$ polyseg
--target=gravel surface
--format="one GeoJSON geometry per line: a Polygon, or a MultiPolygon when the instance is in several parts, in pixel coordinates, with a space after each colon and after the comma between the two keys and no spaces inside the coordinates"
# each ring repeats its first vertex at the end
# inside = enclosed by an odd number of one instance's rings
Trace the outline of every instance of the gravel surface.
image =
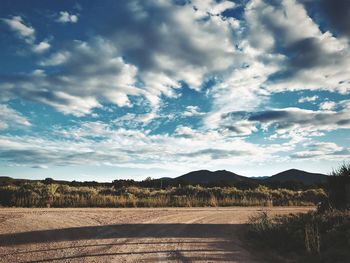
{"type": "Polygon", "coordinates": [[[263,262],[258,256],[247,250],[242,238],[242,233],[250,216],[262,211],[266,211],[272,215],[305,212],[313,208],[307,207],[284,207],[272,208],[250,207],[232,207],[228,208],[149,208],[110,209],[88,208],[39,209],[13,208],[0,208],[0,262],[221,262],[263,262]]]}

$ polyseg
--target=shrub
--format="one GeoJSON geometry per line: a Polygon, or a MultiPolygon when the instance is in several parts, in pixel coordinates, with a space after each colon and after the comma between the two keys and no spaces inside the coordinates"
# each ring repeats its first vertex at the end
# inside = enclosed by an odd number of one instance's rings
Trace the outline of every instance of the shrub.
{"type": "Polygon", "coordinates": [[[274,250],[287,257],[294,258],[296,262],[346,262],[350,257],[350,211],[330,211],[322,214],[317,212],[310,212],[306,214],[288,215],[269,218],[266,213],[259,214],[251,218],[248,233],[249,238],[258,248],[265,249],[274,250]]]}
{"type": "Polygon", "coordinates": [[[328,177],[328,182],[329,200],[332,206],[338,209],[343,209],[350,208],[350,163],[345,165],[345,163],[337,169],[332,172],[331,176],[328,177]]]}

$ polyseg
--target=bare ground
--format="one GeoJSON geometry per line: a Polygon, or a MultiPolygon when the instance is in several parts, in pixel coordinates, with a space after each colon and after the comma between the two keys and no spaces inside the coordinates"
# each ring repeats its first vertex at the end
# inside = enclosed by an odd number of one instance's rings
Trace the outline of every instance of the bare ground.
{"type": "Polygon", "coordinates": [[[144,209],[140,208],[118,209],[98,209],[94,208],[74,209],[42,209],[0,208],[0,262],[158,262],[217,262],[221,261],[232,262],[264,262],[260,257],[248,250],[242,239],[242,233],[250,216],[262,211],[266,211],[270,214],[283,214],[305,212],[313,208],[307,207],[288,207],[270,208],[248,207],[236,207],[232,208],[168,208],[144,209]]]}

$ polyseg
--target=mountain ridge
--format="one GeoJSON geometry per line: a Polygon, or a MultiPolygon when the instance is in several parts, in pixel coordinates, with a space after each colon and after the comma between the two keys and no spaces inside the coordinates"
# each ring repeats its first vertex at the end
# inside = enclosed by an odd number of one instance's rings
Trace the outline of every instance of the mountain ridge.
{"type": "Polygon", "coordinates": [[[210,183],[223,181],[232,183],[246,181],[251,181],[253,180],[248,177],[247,177],[225,170],[210,171],[208,170],[196,170],[198,171],[193,171],[177,177],[172,179],[178,181],[184,181],[194,183],[201,183],[205,184],[210,183]]]}
{"type": "Polygon", "coordinates": [[[265,176],[260,178],[256,177],[250,177],[239,175],[235,173],[229,171],[223,170],[212,171],[206,170],[201,170],[193,171],[177,177],[170,179],[173,181],[185,181],[191,183],[200,183],[204,184],[223,181],[231,183],[244,182],[269,183],[276,182],[280,182],[282,183],[290,181],[297,181],[307,185],[314,184],[321,184],[327,182],[327,175],[319,173],[314,173],[308,172],[301,170],[292,168],[270,176],[265,176]]]}
{"type": "Polygon", "coordinates": [[[309,184],[326,183],[327,179],[327,175],[319,173],[312,173],[297,169],[292,168],[273,175],[265,179],[264,180],[264,181],[269,182],[277,182],[296,181],[300,181],[304,183],[305,184],[309,184]]]}
{"type": "MultiPolygon", "coordinates": [[[[296,181],[301,182],[306,185],[319,184],[326,183],[328,176],[324,174],[318,173],[314,173],[292,168],[270,176],[251,177],[240,175],[230,171],[224,170],[211,171],[209,170],[198,170],[187,173],[174,178],[166,177],[159,178],[154,180],[160,180],[179,183],[184,182],[195,184],[208,184],[222,182],[226,182],[231,184],[238,183],[283,183],[291,181],[296,181]]],[[[43,181],[50,184],[50,180],[54,182],[63,183],[69,183],[69,181],[60,180],[47,179],[40,180],[36,179],[35,180],[14,178],[7,176],[0,176],[0,184],[5,182],[32,181],[43,181]]],[[[76,182],[74,179],[72,182],[76,182]]]]}

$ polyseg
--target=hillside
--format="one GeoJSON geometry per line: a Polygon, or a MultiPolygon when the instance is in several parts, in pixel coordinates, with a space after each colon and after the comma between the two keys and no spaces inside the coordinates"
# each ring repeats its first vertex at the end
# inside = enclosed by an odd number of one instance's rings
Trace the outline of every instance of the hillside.
{"type": "MultiPolygon", "coordinates": [[[[246,177],[229,171],[223,170],[214,171],[204,170],[193,171],[175,178],[165,177],[151,180],[151,182],[158,183],[165,185],[165,182],[172,185],[183,182],[191,184],[208,184],[223,183],[239,185],[252,185],[275,183],[282,183],[290,181],[299,181],[306,185],[327,183],[327,175],[316,173],[310,173],[305,171],[294,169],[290,169],[271,176],[257,177],[246,177]]],[[[15,183],[15,184],[28,182],[42,182],[47,184],[50,183],[65,184],[73,186],[98,186],[96,185],[105,186],[115,184],[118,180],[116,180],[111,183],[107,183],[91,181],[86,182],[55,180],[48,178],[41,180],[17,179],[3,176],[5,177],[0,177],[0,185],[11,183],[15,183]]],[[[157,185],[158,184],[153,184],[146,181],[139,181],[129,180],[119,180],[120,181],[126,181],[130,184],[138,185],[148,187],[157,185]]]]}
{"type": "Polygon", "coordinates": [[[327,181],[327,175],[323,174],[315,173],[311,173],[304,171],[296,169],[290,169],[274,175],[263,180],[265,182],[280,182],[295,181],[299,181],[307,185],[314,184],[326,183],[327,181]]]}
{"type": "Polygon", "coordinates": [[[216,182],[226,182],[230,183],[245,182],[251,182],[255,180],[248,177],[247,177],[235,174],[235,173],[224,170],[213,171],[205,170],[197,170],[199,171],[194,171],[175,178],[172,180],[179,181],[183,181],[193,183],[204,184],[216,182]]]}

